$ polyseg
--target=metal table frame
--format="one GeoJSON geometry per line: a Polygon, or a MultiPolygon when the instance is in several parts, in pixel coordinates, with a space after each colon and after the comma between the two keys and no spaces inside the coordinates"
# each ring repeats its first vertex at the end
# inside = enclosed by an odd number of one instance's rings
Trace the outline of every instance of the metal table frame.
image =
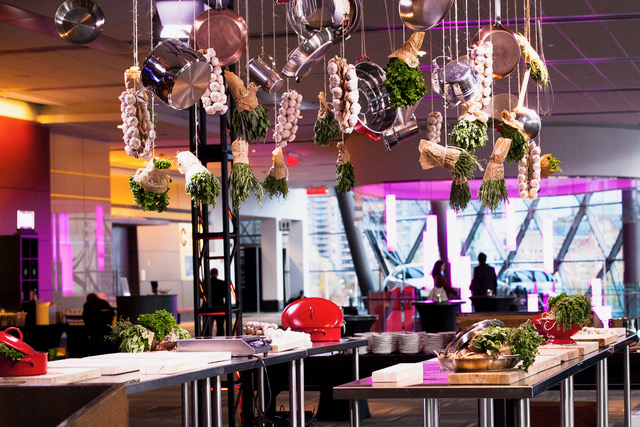
{"type": "MultiPolygon", "coordinates": [[[[432,359],[424,362],[424,378],[422,384],[404,387],[387,386],[383,387],[374,387],[371,378],[360,379],[334,388],[334,398],[355,401],[359,399],[374,399],[413,398],[423,399],[424,419],[424,426],[438,426],[438,398],[471,398],[480,399],[479,426],[493,425],[492,399],[508,399],[514,401],[516,419],[519,426],[530,426],[529,400],[556,385],[561,384],[562,426],[573,426],[574,419],[573,406],[573,375],[596,364],[597,370],[597,390],[598,426],[606,426],[608,422],[607,367],[607,357],[620,350],[624,351],[624,376],[625,426],[630,426],[630,386],[629,345],[638,340],[638,336],[629,333],[626,337],[619,339],[616,343],[539,373],[527,377],[520,381],[507,385],[448,385],[446,372],[442,372],[436,359],[432,359]]],[[[353,414],[352,426],[359,426],[358,413],[353,414]]]]}

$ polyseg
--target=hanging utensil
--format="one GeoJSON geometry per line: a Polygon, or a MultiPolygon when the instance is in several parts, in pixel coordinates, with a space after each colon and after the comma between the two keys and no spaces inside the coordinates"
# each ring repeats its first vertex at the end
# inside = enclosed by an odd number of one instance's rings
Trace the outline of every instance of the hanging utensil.
{"type": "Polygon", "coordinates": [[[328,27],[314,35],[309,39],[303,42],[288,55],[288,61],[281,73],[288,77],[294,77],[298,82],[310,72],[312,67],[325,55],[332,46],[334,34],[328,27]]]}
{"type": "Polygon", "coordinates": [[[524,75],[518,101],[518,105],[513,110],[516,114],[515,119],[523,124],[523,134],[530,140],[535,138],[539,133],[541,126],[541,121],[538,115],[534,110],[524,107],[524,100],[526,93],[531,71],[528,67],[524,75]]]}
{"type": "Polygon", "coordinates": [[[272,94],[279,92],[285,82],[274,69],[276,65],[274,58],[265,53],[263,53],[249,61],[246,67],[250,80],[255,83],[268,93],[272,94]]]}
{"type": "MultiPolygon", "coordinates": [[[[549,116],[552,114],[554,105],[554,96],[551,81],[550,75],[549,75],[547,84],[541,87],[541,94],[539,100],[539,107],[540,113],[544,116],[549,116]]],[[[539,53],[542,61],[546,63],[544,52],[544,45],[542,35],[541,19],[536,20],[537,33],[538,31],[539,53]]]]}
{"type": "Polygon", "coordinates": [[[346,40],[355,32],[360,22],[360,0],[290,0],[287,5],[287,20],[290,26],[297,34],[305,39],[309,39],[320,32],[325,28],[329,28],[333,34],[333,43],[340,43],[343,39],[346,40]]]}
{"type": "Polygon", "coordinates": [[[359,102],[361,106],[361,110],[358,116],[358,122],[354,128],[358,132],[366,135],[370,138],[377,141],[383,137],[383,133],[393,126],[397,116],[397,111],[391,105],[389,96],[384,85],[386,78],[384,70],[379,66],[367,59],[362,58],[355,66],[355,68],[358,79],[359,102]]]}
{"type": "Polygon", "coordinates": [[[499,79],[505,77],[515,70],[520,59],[520,46],[512,30],[506,27],[501,24],[501,5],[500,0],[495,0],[495,23],[482,28],[475,36],[473,40],[473,44],[477,45],[482,42],[491,42],[493,46],[493,79],[499,79]]]}
{"type": "Polygon", "coordinates": [[[471,67],[465,59],[461,58],[457,61],[451,61],[440,67],[437,61],[441,58],[445,60],[451,60],[446,56],[438,56],[432,62],[433,66],[432,77],[432,86],[434,91],[442,96],[445,107],[449,108],[453,108],[460,104],[473,99],[479,94],[482,88],[481,82],[471,67]]]}
{"type": "Polygon", "coordinates": [[[209,63],[202,54],[184,45],[178,40],[168,39],[157,45],[149,54],[145,60],[141,72],[141,81],[144,86],[151,89],[161,101],[173,109],[182,110],[194,105],[198,102],[209,86],[211,71],[209,63]]]}
{"type": "Polygon", "coordinates": [[[233,64],[239,60],[246,51],[247,35],[247,26],[245,21],[241,16],[229,9],[223,7],[222,0],[216,0],[215,10],[211,9],[204,12],[195,19],[191,36],[191,42],[194,47],[198,49],[204,49],[213,48],[219,61],[219,66],[224,66],[233,64]]]}
{"type": "Polygon", "coordinates": [[[59,6],[55,14],[55,20],[56,30],[61,38],[69,42],[77,44],[83,44],[88,43],[96,39],[104,29],[105,17],[103,12],[99,5],[91,0],[67,0],[59,6]]]}
{"type": "Polygon", "coordinates": [[[399,7],[400,16],[406,26],[415,31],[425,31],[433,27],[442,21],[449,12],[455,0],[400,0],[399,7]]]}

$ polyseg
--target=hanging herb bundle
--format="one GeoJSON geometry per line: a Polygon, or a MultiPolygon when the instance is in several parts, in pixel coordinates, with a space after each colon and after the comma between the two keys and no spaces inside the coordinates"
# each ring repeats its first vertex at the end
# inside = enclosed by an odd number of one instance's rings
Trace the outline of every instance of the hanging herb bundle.
{"type": "Polygon", "coordinates": [[[350,156],[345,144],[341,141],[336,145],[339,151],[338,155],[336,177],[336,189],[338,192],[343,194],[349,192],[355,185],[355,175],[353,166],[350,161],[350,156]]]}
{"type": "Polygon", "coordinates": [[[473,170],[477,162],[474,156],[470,154],[458,147],[445,147],[431,140],[421,140],[419,146],[420,158],[419,160],[423,169],[429,169],[435,167],[442,167],[452,172],[453,176],[453,180],[450,195],[450,203],[451,207],[457,210],[465,209],[471,199],[471,192],[467,180],[473,178],[473,170]]]}
{"type": "Polygon", "coordinates": [[[330,146],[330,141],[339,137],[340,135],[340,131],[339,124],[335,118],[335,116],[328,106],[324,92],[319,92],[318,97],[320,105],[320,108],[318,112],[317,120],[314,126],[314,135],[313,139],[316,146],[319,147],[326,147],[330,146]]]}
{"type": "Polygon", "coordinates": [[[197,207],[197,203],[216,205],[216,199],[220,193],[221,186],[217,178],[203,166],[199,159],[195,155],[189,151],[183,151],[176,155],[178,170],[185,175],[185,191],[190,194],[193,205],[197,207]]]}
{"type": "Polygon", "coordinates": [[[471,153],[475,152],[477,148],[485,146],[488,139],[488,127],[487,123],[489,118],[487,114],[482,109],[482,102],[473,100],[462,104],[462,110],[458,122],[454,126],[451,133],[451,143],[456,146],[461,148],[471,153]]]}
{"type": "Polygon", "coordinates": [[[541,86],[547,86],[549,83],[549,74],[546,65],[532,46],[527,38],[517,32],[515,36],[520,46],[523,58],[525,63],[529,64],[531,71],[531,78],[541,86]]]}
{"type": "Polygon", "coordinates": [[[471,193],[468,180],[473,178],[473,171],[476,161],[466,151],[461,151],[452,171],[453,177],[450,193],[450,205],[454,210],[459,211],[464,210],[468,205],[471,199],[471,193]]]}
{"type": "Polygon", "coordinates": [[[249,142],[264,142],[270,123],[268,111],[264,106],[258,104],[256,93],[259,88],[254,83],[250,83],[248,88],[245,88],[244,84],[240,78],[232,72],[225,70],[225,78],[236,103],[236,108],[233,112],[231,125],[234,133],[249,142]]]}
{"type": "Polygon", "coordinates": [[[562,169],[560,167],[561,162],[556,158],[550,154],[546,154],[541,157],[540,165],[541,163],[541,172],[540,174],[543,179],[549,176],[554,173],[561,173],[562,169]]]}
{"type": "Polygon", "coordinates": [[[277,196],[287,197],[289,191],[287,181],[287,172],[283,152],[281,147],[276,147],[272,152],[272,166],[267,176],[264,181],[263,186],[270,198],[277,196]]]}
{"type": "Polygon", "coordinates": [[[133,175],[129,177],[129,184],[136,204],[144,210],[162,212],[166,210],[169,204],[168,185],[172,180],[168,175],[168,170],[171,166],[171,161],[167,159],[153,158],[145,168],[138,169],[133,175]]]}
{"type": "Polygon", "coordinates": [[[390,59],[385,70],[386,77],[385,86],[393,108],[407,107],[415,104],[423,98],[427,91],[427,87],[420,69],[418,57],[426,53],[420,50],[424,39],[425,32],[415,32],[411,36],[404,44],[402,48],[398,49],[389,56],[390,59]]]}
{"type": "Polygon", "coordinates": [[[523,132],[523,124],[515,119],[516,115],[515,112],[511,112],[504,110],[501,115],[502,121],[500,132],[503,137],[511,140],[511,145],[506,159],[509,163],[514,162],[519,162],[524,158],[527,147],[527,139],[523,132]]]}
{"type": "Polygon", "coordinates": [[[478,198],[481,200],[483,209],[488,207],[494,214],[500,201],[506,201],[508,196],[504,178],[504,162],[511,144],[511,140],[507,138],[501,137],[495,143],[492,154],[484,174],[483,181],[478,192],[478,198]]]}
{"type": "Polygon", "coordinates": [[[242,139],[237,139],[232,144],[233,164],[230,175],[229,191],[231,196],[233,213],[237,213],[241,205],[248,199],[250,192],[254,194],[257,199],[259,206],[262,207],[261,202],[264,195],[262,186],[253,174],[249,165],[248,154],[248,143],[242,139]]]}

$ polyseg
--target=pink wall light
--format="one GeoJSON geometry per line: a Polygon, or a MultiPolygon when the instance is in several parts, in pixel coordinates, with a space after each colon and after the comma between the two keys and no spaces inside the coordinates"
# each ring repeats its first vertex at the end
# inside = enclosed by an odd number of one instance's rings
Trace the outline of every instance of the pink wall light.
{"type": "Polygon", "coordinates": [[[435,263],[439,258],[439,251],[437,239],[437,215],[427,215],[426,220],[426,228],[424,233],[423,231],[423,259],[424,271],[425,285],[430,288],[433,287],[434,282],[430,273],[435,263]]]}
{"type": "Polygon", "coordinates": [[[554,273],[554,247],[553,224],[553,219],[548,217],[543,219],[542,232],[543,258],[543,268],[545,272],[550,273],[554,273]]]}
{"type": "Polygon", "coordinates": [[[397,251],[397,219],[396,196],[392,194],[385,197],[385,223],[386,227],[387,249],[392,252],[397,251]]]}
{"type": "Polygon", "coordinates": [[[105,249],[104,226],[104,219],[103,206],[97,205],[95,208],[96,225],[95,232],[96,252],[97,266],[98,271],[104,271],[105,265],[105,249]]]}

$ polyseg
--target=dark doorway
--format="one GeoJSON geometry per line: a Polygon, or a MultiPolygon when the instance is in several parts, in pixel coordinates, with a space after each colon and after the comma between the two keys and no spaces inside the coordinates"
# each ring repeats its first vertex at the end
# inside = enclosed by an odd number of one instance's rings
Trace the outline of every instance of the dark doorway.
{"type": "Polygon", "coordinates": [[[248,312],[258,312],[260,309],[260,304],[262,292],[261,269],[261,258],[260,247],[256,246],[240,246],[240,276],[242,297],[243,311],[248,312]]]}
{"type": "Polygon", "coordinates": [[[128,283],[131,294],[135,296],[140,295],[140,290],[138,262],[137,233],[136,226],[127,226],[114,224],[112,228],[112,260],[114,272],[114,292],[118,295],[122,295],[122,290],[118,285],[119,278],[126,278],[128,283]]]}

